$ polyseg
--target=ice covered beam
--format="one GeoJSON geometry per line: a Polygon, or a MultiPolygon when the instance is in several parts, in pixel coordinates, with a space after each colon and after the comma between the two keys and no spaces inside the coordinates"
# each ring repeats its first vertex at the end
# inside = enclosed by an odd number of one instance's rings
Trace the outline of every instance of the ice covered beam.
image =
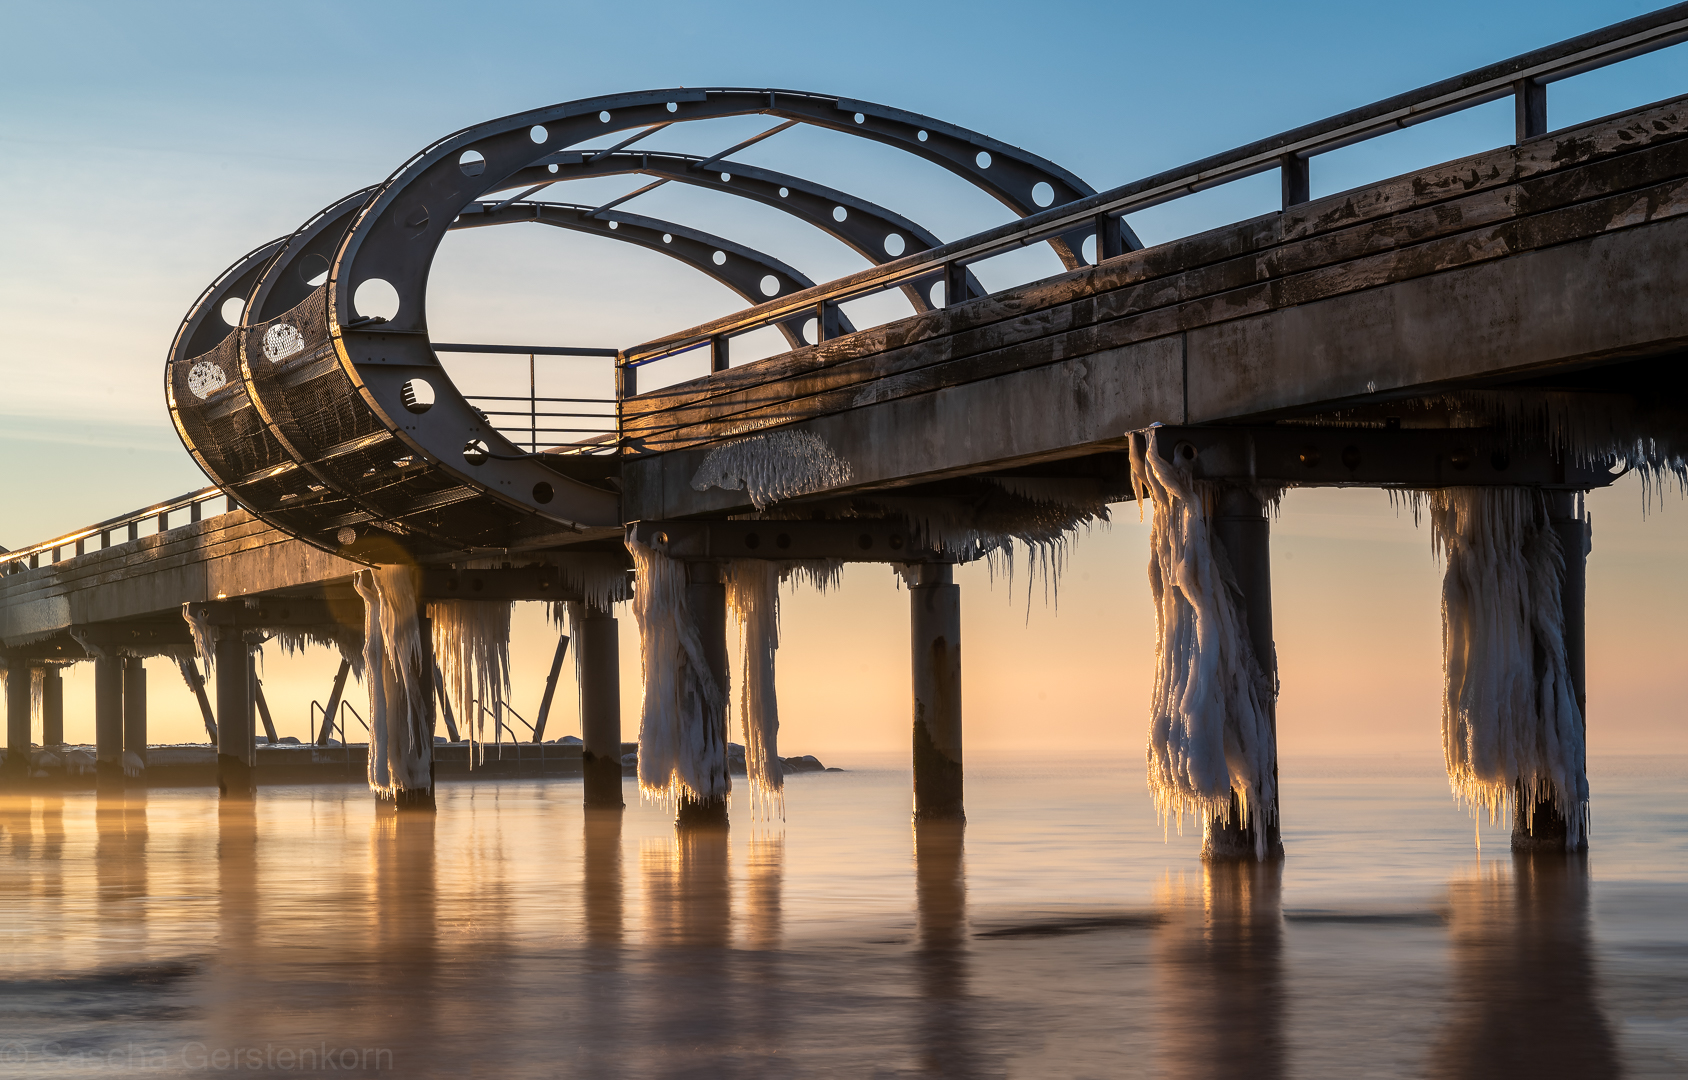
{"type": "MultiPolygon", "coordinates": [[[[716,685],[724,690],[729,686],[729,666],[726,633],[726,596],[718,565],[711,562],[690,562],[685,565],[687,613],[700,640],[704,657],[716,685]]],[[[718,709],[705,703],[696,713],[705,730],[685,735],[684,742],[705,747],[710,772],[727,773],[727,730],[726,697],[724,693],[718,709]]],[[[725,828],[729,820],[726,795],[702,798],[681,794],[676,824],[689,828],[725,828]]]]}
{"type": "Polygon", "coordinates": [[[1606,486],[1618,477],[1606,468],[1569,463],[1546,448],[1519,445],[1521,440],[1498,429],[1412,429],[1311,426],[1163,426],[1153,429],[1156,448],[1163,457],[1189,469],[1195,480],[1247,480],[1271,485],[1322,486],[1396,486],[1425,489],[1455,486],[1533,486],[1584,490],[1606,486]]]}
{"type": "Polygon", "coordinates": [[[762,558],[780,560],[830,559],[850,562],[909,563],[943,561],[947,556],[921,545],[902,519],[855,519],[844,521],[639,521],[629,527],[631,538],[673,559],[694,560],[738,558],[762,558]]]}

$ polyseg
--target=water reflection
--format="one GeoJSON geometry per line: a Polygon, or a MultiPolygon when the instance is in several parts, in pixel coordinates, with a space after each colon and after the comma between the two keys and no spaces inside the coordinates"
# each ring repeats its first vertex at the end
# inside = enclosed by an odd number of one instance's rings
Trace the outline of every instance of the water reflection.
{"type": "Polygon", "coordinates": [[[1246,1076],[1263,1080],[1285,1076],[1283,929],[1281,894],[1282,862],[1203,863],[1201,894],[1195,897],[1182,881],[1164,888],[1160,906],[1164,920],[1153,947],[1158,1008],[1157,1058],[1163,1075],[1181,1078],[1246,1076]]]}
{"type": "Polygon", "coordinates": [[[1541,1079],[1615,1077],[1621,1073],[1613,1035],[1598,999],[1598,979],[1590,934],[1590,898],[1586,856],[1514,855],[1510,876],[1501,864],[1492,864],[1472,880],[1454,882],[1449,891],[1454,969],[1449,984],[1451,1025],[1433,1053],[1432,1075],[1463,1078],[1488,1078],[1507,1074],[1541,1079]]]}
{"type": "Polygon", "coordinates": [[[977,1048],[969,1006],[964,824],[950,821],[919,821],[914,824],[918,942],[918,973],[921,1002],[921,1023],[917,1037],[920,1067],[928,1075],[966,1077],[978,1075],[977,1048]]]}

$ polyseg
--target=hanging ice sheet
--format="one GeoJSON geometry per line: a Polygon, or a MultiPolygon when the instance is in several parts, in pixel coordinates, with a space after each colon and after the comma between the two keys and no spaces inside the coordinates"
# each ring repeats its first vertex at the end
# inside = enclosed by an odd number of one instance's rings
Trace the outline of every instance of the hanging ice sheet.
{"type": "Polygon", "coordinates": [[[1562,593],[1565,553],[1549,521],[1545,496],[1537,489],[1518,487],[1468,487],[1414,493],[1416,501],[1428,505],[1434,547],[1446,560],[1443,595],[1445,689],[1443,712],[1444,753],[1452,789],[1465,804],[1488,811],[1491,820],[1513,804],[1520,788],[1528,804],[1552,804],[1567,821],[1567,847],[1574,850],[1582,845],[1589,819],[1583,722],[1569,674],[1562,593]]]}
{"type": "Polygon", "coordinates": [[[365,680],[370,693],[368,778],[371,789],[385,798],[395,798],[399,792],[431,788],[432,737],[429,704],[431,673],[424,672],[415,569],[400,565],[389,565],[357,572],[353,583],[365,606],[364,661],[365,680]]]}
{"type": "Polygon", "coordinates": [[[1130,458],[1134,488],[1153,504],[1149,576],[1157,620],[1156,669],[1147,753],[1149,785],[1164,823],[1190,815],[1204,823],[1230,820],[1233,793],[1244,823],[1253,823],[1257,858],[1265,859],[1268,827],[1276,818],[1274,674],[1257,660],[1249,640],[1245,608],[1231,566],[1209,523],[1219,487],[1194,480],[1189,471],[1158,455],[1149,432],[1132,436],[1130,458]]]}

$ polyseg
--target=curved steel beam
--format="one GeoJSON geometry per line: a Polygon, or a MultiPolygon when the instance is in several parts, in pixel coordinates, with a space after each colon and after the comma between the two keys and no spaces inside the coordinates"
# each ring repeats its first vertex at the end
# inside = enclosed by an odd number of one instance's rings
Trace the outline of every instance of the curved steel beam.
{"type": "MultiPolygon", "coordinates": [[[[550,154],[609,132],[685,120],[765,113],[867,137],[912,152],[964,177],[1022,215],[1039,208],[1034,185],[1049,183],[1055,204],[1091,193],[1090,186],[1048,161],[976,133],[914,114],[847,99],[784,91],[731,89],[655,90],[563,103],[483,123],[436,142],[402,165],[363,208],[334,257],[324,296],[326,323],[343,374],[383,427],[493,503],[577,528],[607,527],[618,510],[577,492],[553,501],[555,474],[488,426],[449,381],[427,340],[426,281],[440,240],[470,202],[509,183],[512,176],[550,154]],[[376,280],[398,296],[390,319],[378,320],[354,309],[356,290],[376,280]],[[404,386],[418,377],[441,383],[426,423],[415,423],[406,411],[404,386]],[[490,453],[467,456],[460,450],[484,441],[490,453]]],[[[1081,228],[1053,243],[1066,263],[1077,265],[1076,248],[1088,229],[1081,228]]]]}
{"type": "MultiPolygon", "coordinates": [[[[643,174],[754,200],[792,215],[840,241],[874,265],[941,245],[942,240],[918,223],[861,198],[791,175],[734,162],[717,162],[707,170],[702,156],[659,152],[582,150],[555,153],[516,173],[503,188],[533,186],[580,179],[629,174],[643,174]],[[901,251],[888,250],[893,235],[902,241],[901,251]]],[[[903,290],[917,314],[938,308],[931,295],[942,276],[935,273],[931,279],[905,285],[903,290]]],[[[983,288],[969,272],[971,295],[984,296],[983,288]]]]}
{"type": "MultiPolygon", "coordinates": [[[[612,210],[593,216],[594,207],[560,203],[518,202],[495,208],[477,203],[465,208],[452,230],[525,222],[533,222],[635,244],[669,256],[706,274],[754,305],[771,298],[812,287],[814,282],[796,269],[761,252],[705,232],[658,219],[612,210]],[[775,278],[775,292],[767,293],[763,287],[765,277],[775,278]]],[[[792,348],[803,346],[803,317],[778,324],[792,348]]],[[[842,312],[838,313],[841,334],[855,332],[842,312]]]]}

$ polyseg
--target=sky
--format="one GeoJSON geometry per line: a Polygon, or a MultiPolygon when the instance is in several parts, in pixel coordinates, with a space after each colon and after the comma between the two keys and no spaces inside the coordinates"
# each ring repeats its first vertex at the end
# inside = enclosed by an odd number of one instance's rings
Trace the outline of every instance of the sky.
{"type": "MultiPolygon", "coordinates": [[[[5,3],[0,70],[0,341],[0,545],[20,547],[206,484],[169,425],[159,376],[174,329],[205,285],[229,263],[461,126],[554,102],[644,88],[717,85],[805,89],[876,101],[967,126],[1057,161],[1101,190],[1649,10],[1647,3],[1423,2],[1406,11],[1351,3],[688,5],[537,4],[509,10],[423,3],[5,3]]],[[[1440,573],[1425,529],[1378,491],[1291,491],[1273,528],[1274,609],[1282,682],[1278,727],[1283,754],[1374,752],[1435,755],[1440,748],[1440,573]]],[[[964,698],[969,752],[1141,753],[1154,652],[1145,527],[1127,504],[1109,525],[1075,537],[1064,573],[1050,585],[963,567],[964,698]]],[[[427,304],[434,339],[624,347],[741,307],[729,291],[660,255],[551,229],[516,227],[452,234],[436,259],[427,304]]],[[[1589,737],[1593,753],[1686,752],[1688,508],[1674,491],[1649,509],[1629,479],[1590,497],[1596,535],[1589,567],[1589,737]]],[[[787,595],[780,674],[784,750],[835,759],[905,750],[909,740],[907,600],[887,567],[850,567],[838,591],[787,595]]],[[[876,201],[952,240],[1006,220],[1003,208],[939,169],[859,139],[799,127],[745,152],[740,160],[796,173],[876,201]]],[[[1511,142],[1511,102],[1503,101],[1314,159],[1314,197],[1511,142]]],[[[768,209],[671,184],[626,209],[685,222],[765,250],[820,281],[861,268],[860,256],[768,209]]],[[[1549,124],[1562,126],[1688,92],[1684,46],[1553,86],[1549,124]]],[[[1278,179],[1270,173],[1131,217],[1151,245],[1275,209],[1278,179]]],[[[335,660],[320,653],[265,657],[265,688],[283,734],[305,735],[310,700],[326,698],[335,660]]],[[[538,605],[517,605],[514,706],[532,720],[556,636],[538,605]]],[[[170,667],[150,665],[154,740],[202,738],[192,700],[170,667]]],[[[700,123],[649,141],[653,148],[712,154],[767,126],[755,117],[700,123]]],[[[493,359],[450,368],[462,388],[491,394],[526,383],[524,363],[493,359]]],[[[608,366],[568,360],[542,368],[541,391],[608,392],[608,366]]],[[[68,737],[92,739],[91,665],[77,665],[67,683],[68,737]]],[[[992,289],[1059,270],[1040,248],[980,268],[992,289]]],[[[639,699],[637,636],[622,610],[623,728],[633,738],[639,699]]],[[[608,200],[640,183],[610,177],[546,194],[569,202],[608,200]]],[[[550,734],[579,732],[571,686],[564,686],[550,734]]],[[[893,299],[863,306],[862,318],[895,316],[893,299]]],[[[692,359],[652,375],[690,378],[692,359]]]]}

